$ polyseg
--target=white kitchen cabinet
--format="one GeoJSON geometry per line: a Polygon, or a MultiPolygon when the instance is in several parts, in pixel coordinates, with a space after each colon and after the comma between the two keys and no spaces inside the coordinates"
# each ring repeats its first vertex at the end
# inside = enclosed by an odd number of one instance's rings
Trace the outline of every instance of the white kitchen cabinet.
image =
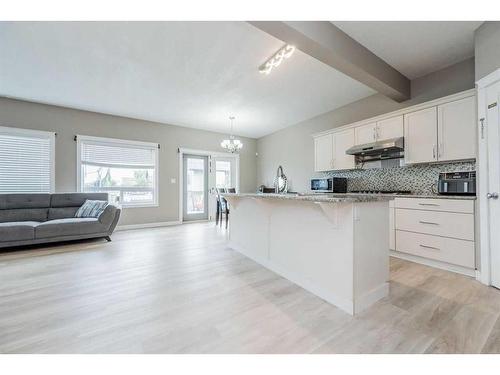
{"type": "Polygon", "coordinates": [[[393,117],[375,122],[368,123],[355,128],[355,144],[357,145],[370,143],[394,138],[403,137],[403,115],[393,117]]]}
{"type": "Polygon", "coordinates": [[[476,132],[475,128],[476,118],[476,102],[475,97],[469,97],[438,106],[438,161],[445,161],[467,159],[472,159],[476,157],[476,132]]]}
{"type": "Polygon", "coordinates": [[[433,162],[438,160],[437,153],[437,107],[432,107],[409,113],[404,115],[405,158],[406,164],[429,162],[433,162]]]}
{"type": "Polygon", "coordinates": [[[333,169],[333,134],[328,134],[319,136],[314,139],[315,159],[315,166],[314,168],[316,172],[327,171],[333,169]]]}
{"type": "Polygon", "coordinates": [[[403,129],[404,125],[403,115],[393,117],[379,121],[377,122],[376,133],[377,137],[377,141],[379,141],[396,138],[403,137],[404,133],[403,129]]]}
{"type": "Polygon", "coordinates": [[[333,170],[350,169],[355,169],[355,160],[354,156],[346,154],[346,150],[354,146],[355,138],[355,133],[354,129],[347,129],[342,131],[334,133],[333,138],[334,143],[333,152],[334,157],[333,160],[333,170]]]}
{"type": "Polygon", "coordinates": [[[399,257],[409,255],[411,256],[410,260],[422,263],[429,264],[428,260],[439,262],[431,265],[473,276],[475,267],[475,212],[473,200],[433,198],[409,198],[397,197],[394,202],[395,250],[394,255],[399,257]]]}
{"type": "Polygon", "coordinates": [[[376,141],[376,132],[377,124],[376,122],[372,122],[370,123],[356,127],[354,131],[355,133],[355,144],[358,145],[363,144],[372,143],[376,141]]]}

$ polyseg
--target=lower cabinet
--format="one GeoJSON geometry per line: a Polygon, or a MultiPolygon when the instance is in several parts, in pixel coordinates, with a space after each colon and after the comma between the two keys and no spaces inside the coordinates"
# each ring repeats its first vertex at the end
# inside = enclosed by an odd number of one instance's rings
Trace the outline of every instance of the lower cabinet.
{"type": "Polygon", "coordinates": [[[430,198],[423,199],[413,198],[395,198],[393,215],[394,231],[391,235],[394,239],[393,249],[397,253],[411,255],[412,259],[423,263],[427,260],[432,260],[433,264],[443,268],[470,274],[474,273],[475,265],[475,218],[474,201],[470,200],[430,198]]]}
{"type": "Polygon", "coordinates": [[[474,241],[470,241],[432,235],[396,230],[396,250],[418,256],[457,265],[468,268],[475,268],[474,241]]]}

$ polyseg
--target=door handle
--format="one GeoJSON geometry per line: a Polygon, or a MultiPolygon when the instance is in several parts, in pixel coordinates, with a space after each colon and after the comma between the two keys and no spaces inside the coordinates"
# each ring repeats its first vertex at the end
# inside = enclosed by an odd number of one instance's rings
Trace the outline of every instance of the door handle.
{"type": "Polygon", "coordinates": [[[492,192],[494,193],[487,193],[487,198],[490,199],[498,199],[499,195],[497,192],[492,192]]]}
{"type": "Polygon", "coordinates": [[[436,159],[436,145],[433,145],[433,159],[436,159]]]}

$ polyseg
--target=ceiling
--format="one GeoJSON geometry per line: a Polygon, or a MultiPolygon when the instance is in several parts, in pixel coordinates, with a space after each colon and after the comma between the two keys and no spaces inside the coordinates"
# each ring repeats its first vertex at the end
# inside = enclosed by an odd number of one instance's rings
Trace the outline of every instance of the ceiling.
{"type": "Polygon", "coordinates": [[[340,22],[336,21],[332,23],[411,80],[464,60],[474,55],[474,31],[483,23],[476,21],[346,21],[340,22]]]}
{"type": "Polygon", "coordinates": [[[235,134],[257,138],[368,96],[374,94],[373,90],[299,51],[268,76],[258,73],[258,67],[282,46],[282,42],[244,22],[0,22],[0,95],[86,110],[227,133],[229,126],[228,115],[235,115],[235,134]]]}

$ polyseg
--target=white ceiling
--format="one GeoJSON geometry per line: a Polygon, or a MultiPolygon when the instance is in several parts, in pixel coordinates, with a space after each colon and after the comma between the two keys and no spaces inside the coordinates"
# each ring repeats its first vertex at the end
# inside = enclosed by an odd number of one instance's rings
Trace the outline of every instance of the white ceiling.
{"type": "Polygon", "coordinates": [[[244,22],[0,22],[0,95],[99,112],[222,132],[227,132],[229,127],[228,115],[235,114],[235,133],[244,136],[259,137],[373,94],[373,90],[299,51],[268,76],[258,73],[258,67],[282,46],[282,42],[244,22]]]}
{"type": "Polygon", "coordinates": [[[358,21],[348,21],[338,22],[331,22],[411,80],[464,60],[474,55],[474,31],[483,23],[475,21],[358,21]]]}

